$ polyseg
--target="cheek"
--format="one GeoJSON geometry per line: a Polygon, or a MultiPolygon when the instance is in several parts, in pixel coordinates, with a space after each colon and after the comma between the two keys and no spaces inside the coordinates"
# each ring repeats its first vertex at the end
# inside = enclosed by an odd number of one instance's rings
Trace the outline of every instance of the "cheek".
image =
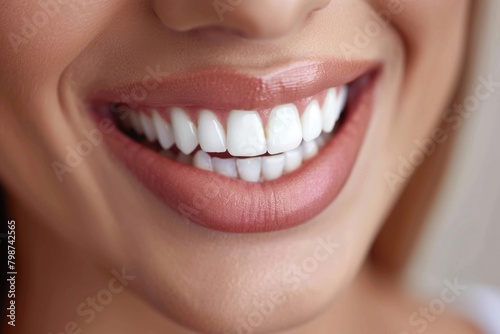
{"type": "MultiPolygon", "coordinates": [[[[0,56],[0,86],[3,110],[1,117],[4,123],[11,124],[13,128],[20,127],[18,131],[35,143],[40,139],[36,135],[51,139],[50,133],[46,136],[41,134],[51,127],[55,122],[53,117],[59,108],[58,94],[61,75],[72,61],[94,36],[98,29],[99,16],[104,15],[95,4],[91,9],[85,2],[69,1],[48,1],[29,1],[3,2],[0,11],[0,34],[6,37],[0,56]],[[89,10],[88,15],[95,17],[95,20],[88,20],[88,24],[81,24],[81,10],[89,10]]],[[[27,143],[28,147],[33,144],[27,143]]]]}
{"type": "Polygon", "coordinates": [[[26,1],[6,1],[1,4],[0,17],[0,32],[6,39],[0,54],[0,68],[3,74],[0,80],[0,84],[4,87],[8,84],[14,86],[21,85],[27,89],[33,89],[43,85],[54,83],[71,61],[105,28],[104,24],[111,21],[104,18],[116,16],[127,1],[123,1],[122,6],[113,5],[116,1],[97,2],[93,1],[62,1],[58,0],[26,1]]]}
{"type": "Polygon", "coordinates": [[[456,86],[459,80],[460,69],[463,60],[466,35],[469,1],[456,0],[452,1],[443,1],[438,3],[427,1],[407,3],[402,15],[395,18],[394,24],[404,37],[406,46],[405,63],[405,77],[400,96],[398,110],[393,123],[391,137],[398,140],[390,140],[389,144],[392,152],[411,152],[414,148],[414,141],[431,137],[434,130],[439,124],[456,86]]]}
{"type": "MultiPolygon", "coordinates": [[[[70,200],[75,193],[70,194],[72,185],[59,183],[55,177],[50,163],[58,159],[57,153],[64,158],[66,145],[73,145],[74,135],[66,124],[68,123],[66,111],[61,105],[61,80],[66,70],[104,27],[104,23],[113,21],[106,18],[120,14],[128,1],[67,1],[58,0],[28,1],[3,1],[0,5],[0,33],[2,37],[2,51],[0,55],[0,121],[2,125],[0,149],[0,155],[9,157],[8,162],[0,164],[0,173],[8,188],[15,189],[16,194],[30,195],[39,200],[25,199],[27,203],[41,207],[41,212],[47,211],[47,206],[60,213],[61,219],[60,230],[64,228],[78,210],[78,203],[71,205],[70,200]]],[[[53,217],[47,220],[55,223],[53,217]]],[[[62,233],[70,233],[69,229],[62,233]]]]}

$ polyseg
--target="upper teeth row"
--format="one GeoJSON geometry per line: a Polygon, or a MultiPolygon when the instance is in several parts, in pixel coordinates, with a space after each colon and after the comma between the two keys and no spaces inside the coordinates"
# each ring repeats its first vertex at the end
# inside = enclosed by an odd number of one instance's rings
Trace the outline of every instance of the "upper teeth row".
{"type": "Polygon", "coordinates": [[[131,111],[130,124],[138,134],[144,134],[149,141],[153,142],[157,140],[166,151],[175,144],[184,154],[190,154],[200,145],[202,150],[208,153],[215,152],[228,152],[234,156],[247,157],[263,155],[267,152],[272,155],[292,150],[298,147],[303,141],[310,142],[318,138],[322,132],[331,133],[345,105],[347,97],[347,86],[328,89],[322,107],[316,98],[311,100],[301,117],[294,103],[279,105],[272,109],[266,127],[263,126],[261,118],[257,111],[232,110],[228,117],[226,130],[222,125],[216,115],[211,110],[203,110],[199,113],[197,125],[193,122],[184,110],[180,108],[171,108],[171,124],[159,115],[158,111],[152,110],[150,116],[143,112],[131,111]]]}

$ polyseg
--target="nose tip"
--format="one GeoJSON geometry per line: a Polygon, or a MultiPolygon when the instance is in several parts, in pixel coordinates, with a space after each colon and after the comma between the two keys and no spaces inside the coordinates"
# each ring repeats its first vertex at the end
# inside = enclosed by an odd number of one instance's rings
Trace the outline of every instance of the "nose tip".
{"type": "Polygon", "coordinates": [[[287,34],[302,24],[311,12],[322,9],[327,6],[330,0],[154,0],[154,9],[165,26],[176,31],[183,31],[198,30],[208,28],[221,28],[230,32],[254,39],[276,38],[287,34]]]}

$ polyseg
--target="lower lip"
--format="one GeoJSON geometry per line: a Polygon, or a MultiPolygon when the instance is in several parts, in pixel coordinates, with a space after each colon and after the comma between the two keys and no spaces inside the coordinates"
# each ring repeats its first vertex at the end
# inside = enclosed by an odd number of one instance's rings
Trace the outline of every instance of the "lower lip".
{"type": "Polygon", "coordinates": [[[362,88],[349,88],[355,91],[350,100],[345,115],[344,123],[316,157],[306,163],[298,170],[275,181],[260,183],[248,183],[238,179],[232,179],[215,173],[202,170],[171,160],[132,140],[120,131],[114,131],[106,136],[106,141],[111,150],[145,186],[186,220],[214,230],[237,233],[267,232],[285,229],[304,223],[312,219],[330,205],[342,189],[347,180],[354,165],[370,120],[377,78],[377,74],[368,75],[362,88]]]}

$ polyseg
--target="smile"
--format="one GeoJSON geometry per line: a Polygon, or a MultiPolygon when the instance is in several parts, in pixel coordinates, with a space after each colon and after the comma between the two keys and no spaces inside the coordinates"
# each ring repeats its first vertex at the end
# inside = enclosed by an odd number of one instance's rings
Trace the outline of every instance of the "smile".
{"type": "Polygon", "coordinates": [[[204,170],[211,171],[233,178],[239,178],[248,182],[256,182],[271,181],[279,178],[285,173],[290,173],[300,168],[303,162],[312,159],[329,139],[346,105],[348,89],[346,85],[338,88],[331,88],[318,94],[294,103],[283,104],[273,107],[270,112],[239,110],[234,110],[217,115],[214,111],[206,109],[198,110],[177,107],[169,108],[140,108],[143,110],[126,110],[127,106],[113,106],[114,110],[129,113],[130,117],[118,118],[124,130],[132,130],[135,138],[142,135],[151,147],[155,147],[158,153],[204,170]],[[262,119],[268,119],[265,124],[262,119]]]}
{"type": "Polygon", "coordinates": [[[371,114],[373,95],[377,72],[375,64],[363,63],[346,65],[338,62],[313,62],[298,64],[272,70],[267,73],[247,73],[224,69],[212,69],[184,74],[173,74],[163,78],[158,86],[148,92],[147,97],[136,103],[123,99],[124,94],[136,88],[138,83],[95,93],[88,101],[98,117],[111,117],[120,130],[106,136],[106,140],[112,151],[145,186],[188,221],[213,229],[230,232],[264,232],[292,227],[312,219],[329,205],[341,190],[353,167],[371,114]]]}

